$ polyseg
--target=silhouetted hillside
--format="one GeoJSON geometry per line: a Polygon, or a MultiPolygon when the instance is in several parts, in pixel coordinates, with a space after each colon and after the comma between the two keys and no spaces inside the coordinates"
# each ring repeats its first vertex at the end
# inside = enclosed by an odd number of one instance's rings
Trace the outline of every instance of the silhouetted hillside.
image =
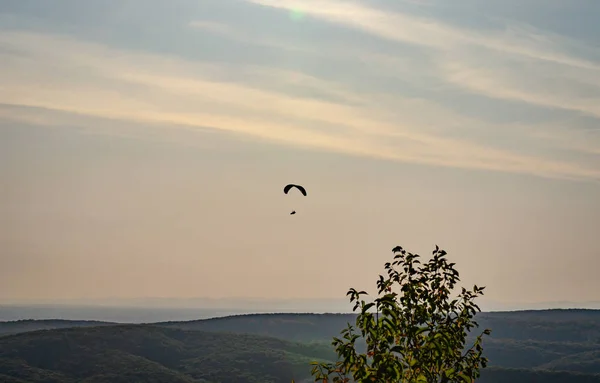
{"type": "MultiPolygon", "coordinates": [[[[529,340],[536,341],[600,342],[600,310],[533,310],[527,311],[480,313],[475,317],[482,328],[493,328],[492,338],[499,339],[529,340]]],[[[218,331],[228,331],[259,334],[302,341],[329,340],[350,322],[354,325],[356,314],[251,314],[182,322],[163,322],[155,325],[191,330],[218,331]]]]}
{"type": "Polygon", "coordinates": [[[154,325],[187,330],[195,330],[225,332],[246,333],[256,334],[275,337],[289,340],[304,341],[330,341],[333,336],[337,336],[341,330],[349,323],[354,325],[356,318],[356,314],[301,314],[291,313],[289,314],[256,314],[238,315],[194,321],[178,322],[166,322],[158,323],[154,325]]]}
{"type": "MultiPolygon", "coordinates": [[[[481,313],[476,316],[481,328],[492,328],[492,335],[484,343],[486,354],[489,358],[491,366],[513,368],[544,368],[552,370],[563,370],[593,373],[600,373],[600,363],[594,353],[600,351],[600,310],[541,310],[536,311],[481,313]]],[[[354,324],[356,316],[352,314],[252,314],[185,322],[173,322],[161,323],[156,325],[193,330],[259,334],[290,340],[331,344],[331,337],[338,335],[340,330],[348,323],[354,324]]]]}
{"type": "Polygon", "coordinates": [[[479,313],[477,317],[480,325],[494,329],[492,336],[496,338],[525,339],[545,341],[591,342],[600,342],[600,310],[578,309],[554,309],[550,310],[534,310],[507,312],[479,313]]]}
{"type": "Polygon", "coordinates": [[[310,361],[316,359],[324,360],[335,356],[330,347],[307,345],[271,338],[252,335],[224,334],[163,328],[139,325],[125,325],[29,332],[0,338],[0,375],[28,382],[199,382],[280,382],[310,375],[310,361]]]}
{"type": "Polygon", "coordinates": [[[597,346],[595,349],[587,352],[583,352],[572,355],[568,355],[551,361],[539,367],[542,368],[552,370],[560,370],[575,371],[589,373],[600,374],[600,350],[597,346]]]}
{"type": "Polygon", "coordinates": [[[596,383],[600,382],[600,375],[593,375],[589,374],[560,371],[553,371],[522,369],[511,369],[494,367],[490,367],[482,370],[480,379],[477,380],[477,383],[562,383],[596,383]]]}
{"type": "MultiPolygon", "coordinates": [[[[581,342],[600,342],[600,310],[576,309],[554,309],[552,310],[535,310],[504,312],[486,312],[477,314],[477,319],[482,328],[488,327],[493,329],[492,337],[498,339],[581,342]]],[[[338,335],[340,330],[349,322],[354,323],[356,314],[293,314],[247,314],[191,321],[165,322],[156,323],[152,325],[192,330],[251,333],[272,336],[292,340],[308,341],[315,340],[330,340],[332,336],[338,335]]],[[[0,335],[45,329],[107,325],[112,325],[116,323],[92,321],[44,320],[20,320],[22,321],[0,322],[0,335]]]]}
{"type": "Polygon", "coordinates": [[[88,327],[108,325],[115,325],[115,323],[96,321],[83,321],[61,320],[21,320],[5,322],[0,322],[0,336],[4,335],[13,334],[31,331],[56,329],[78,327],[88,327]]]}
{"type": "MultiPolygon", "coordinates": [[[[288,382],[294,377],[298,382],[309,377],[311,360],[331,360],[335,356],[330,346],[304,344],[256,335],[181,330],[145,325],[120,325],[38,331],[0,337],[0,382],[56,383],[153,382],[199,383],[288,382]]],[[[582,374],[578,373],[491,368],[484,371],[479,383],[497,383],[501,382],[522,383],[538,382],[600,383],[600,375],[582,374]]]]}
{"type": "MultiPolygon", "coordinates": [[[[184,322],[167,322],[148,325],[121,325],[103,322],[71,321],[21,321],[0,323],[0,333],[29,331],[18,335],[6,335],[0,339],[0,382],[133,382],[137,381],[174,382],[219,382],[289,381],[292,376],[299,378],[308,376],[312,358],[334,358],[331,341],[349,322],[354,324],[355,314],[253,314],[184,322]],[[29,330],[69,326],[73,328],[30,332],[29,330]]],[[[491,369],[485,370],[481,382],[600,382],[600,378],[591,374],[600,373],[600,310],[545,310],[535,311],[481,313],[476,316],[482,328],[493,328],[492,336],[484,341],[485,354],[489,357],[491,369]]]]}

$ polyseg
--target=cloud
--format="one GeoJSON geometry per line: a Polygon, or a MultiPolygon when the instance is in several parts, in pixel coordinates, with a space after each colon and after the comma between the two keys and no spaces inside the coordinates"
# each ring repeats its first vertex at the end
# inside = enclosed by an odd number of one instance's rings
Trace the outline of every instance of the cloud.
{"type": "Polygon", "coordinates": [[[567,40],[556,35],[541,34],[534,29],[525,25],[511,25],[502,33],[482,33],[407,14],[380,10],[362,5],[358,2],[334,0],[246,0],[252,3],[270,7],[292,10],[299,9],[306,14],[332,22],[360,29],[364,31],[387,39],[449,51],[453,50],[457,46],[468,44],[481,46],[491,50],[543,60],[551,61],[582,68],[595,69],[600,69],[600,65],[588,60],[573,58],[562,52],[557,46],[556,39],[562,41],[567,40]]]}
{"type": "MultiPolygon", "coordinates": [[[[595,117],[600,117],[600,87],[593,83],[567,78],[565,74],[570,68],[559,68],[549,69],[545,68],[538,63],[529,63],[521,64],[504,60],[498,61],[498,57],[493,55],[481,55],[465,61],[465,55],[460,58],[450,56],[443,60],[439,60],[440,75],[447,81],[472,92],[490,97],[527,103],[543,107],[568,110],[582,113],[595,117]],[[556,76],[562,71],[562,75],[556,76]]],[[[595,75],[590,73],[590,79],[595,75]]]]}
{"type": "MultiPolygon", "coordinates": [[[[368,61],[379,67],[385,65],[390,72],[395,68],[398,76],[410,81],[419,81],[422,87],[445,89],[460,97],[457,88],[479,96],[525,105],[586,115],[596,119],[600,117],[600,63],[585,57],[600,57],[599,49],[548,31],[542,31],[522,23],[509,22],[504,30],[489,31],[472,30],[455,26],[436,19],[427,19],[407,13],[385,11],[373,8],[358,2],[330,0],[321,1],[269,0],[247,0],[252,3],[274,8],[285,9],[299,8],[308,15],[324,21],[358,30],[385,40],[414,45],[423,49],[423,55],[411,62],[406,53],[369,55],[368,61]],[[449,90],[444,84],[454,86],[455,90],[449,90]]],[[[556,147],[559,142],[563,142],[563,148],[594,154],[593,148],[600,145],[599,136],[589,134],[592,130],[579,128],[576,124],[556,124],[552,121],[546,121],[546,131],[541,133],[539,125],[532,129],[518,123],[509,125],[485,124],[489,128],[505,134],[509,129],[516,133],[511,138],[517,140],[536,140],[547,145],[556,147]]],[[[472,122],[462,121],[464,125],[473,126],[472,122]]]]}
{"type": "Polygon", "coordinates": [[[255,35],[246,31],[242,32],[236,28],[226,23],[209,20],[195,20],[188,23],[190,28],[208,32],[217,35],[243,42],[290,51],[313,51],[309,46],[285,43],[279,39],[268,36],[260,36],[260,39],[255,35]]]}
{"type": "Polygon", "coordinates": [[[546,31],[540,31],[528,25],[512,23],[503,31],[485,32],[462,28],[431,19],[426,19],[405,13],[384,11],[350,1],[328,0],[321,1],[311,0],[247,0],[253,3],[275,8],[288,9],[298,8],[309,15],[336,24],[357,29],[380,38],[410,44],[429,50],[432,63],[438,67],[436,75],[443,81],[472,92],[494,98],[524,102],[542,107],[565,109],[598,117],[600,101],[600,64],[591,60],[575,56],[572,52],[588,53],[588,56],[600,56],[600,50],[546,31]]]}
{"type": "MultiPolygon", "coordinates": [[[[600,178],[600,171],[583,163],[564,162],[500,149],[462,137],[453,137],[444,131],[453,129],[494,129],[494,124],[467,117],[439,104],[423,99],[382,92],[357,93],[349,85],[326,80],[295,71],[238,64],[218,65],[159,54],[128,51],[64,36],[13,31],[5,31],[0,37],[0,58],[4,64],[0,79],[2,86],[0,103],[49,109],[83,115],[173,127],[182,126],[191,129],[211,128],[282,144],[341,153],[440,166],[462,167],[571,178],[600,178]],[[306,92],[292,95],[288,90],[294,85],[302,86],[306,92]],[[330,96],[326,100],[310,96],[315,90],[330,96]],[[243,79],[252,78],[251,83],[231,80],[233,74],[243,79]]],[[[229,33],[233,28],[204,22],[196,25],[222,33],[229,33]]]]}

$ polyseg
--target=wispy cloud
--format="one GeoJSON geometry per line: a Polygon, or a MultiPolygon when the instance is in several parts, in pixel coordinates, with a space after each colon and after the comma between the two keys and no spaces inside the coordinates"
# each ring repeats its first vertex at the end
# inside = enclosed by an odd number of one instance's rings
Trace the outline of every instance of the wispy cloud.
{"type": "Polygon", "coordinates": [[[466,44],[481,46],[491,50],[543,60],[551,61],[582,68],[600,69],[600,65],[590,61],[571,57],[560,50],[557,44],[566,39],[555,35],[543,34],[529,27],[512,25],[501,33],[482,33],[407,14],[384,11],[369,7],[353,1],[327,0],[246,0],[256,4],[290,10],[298,9],[311,16],[320,18],[343,25],[354,27],[387,39],[449,51],[466,44]]]}
{"type": "MultiPolygon", "coordinates": [[[[211,80],[212,75],[222,70],[217,66],[205,65],[149,54],[138,54],[116,50],[101,45],[81,42],[65,38],[25,33],[4,33],[0,40],[2,44],[20,50],[20,54],[4,53],[8,69],[2,77],[4,89],[0,101],[4,103],[47,108],[95,116],[153,123],[173,123],[186,126],[207,127],[245,134],[280,143],[345,153],[444,166],[453,166],[521,172],[558,176],[595,177],[596,171],[567,164],[543,161],[455,139],[445,138],[421,132],[419,126],[427,116],[427,102],[396,97],[395,102],[401,108],[418,112],[405,118],[412,123],[393,123],[386,113],[369,102],[359,107],[305,98],[298,98],[232,83],[211,80]],[[34,71],[32,67],[42,60],[47,64],[34,71]]],[[[281,72],[272,77],[263,71],[263,82],[269,83],[280,80],[281,72]]],[[[452,113],[437,116],[438,121],[453,119],[452,113]]],[[[438,114],[444,109],[431,106],[438,114]]]]}
{"type": "Polygon", "coordinates": [[[567,109],[598,116],[600,100],[600,88],[596,79],[600,77],[600,63],[568,54],[563,47],[567,46],[599,55],[600,51],[564,37],[524,25],[509,24],[504,31],[495,33],[470,30],[442,23],[432,19],[428,20],[409,14],[386,12],[350,1],[248,0],[254,3],[271,7],[287,9],[300,9],[308,15],[349,27],[356,28],[379,37],[432,49],[432,59],[440,69],[439,75],[446,81],[474,92],[491,97],[520,101],[547,107],[567,109]],[[585,83],[559,80],[565,76],[560,71],[582,71],[586,74],[585,83]],[[589,92],[580,91],[585,86],[589,92]]]}
{"type": "MultiPolygon", "coordinates": [[[[359,78],[343,82],[295,70],[242,63],[206,62],[157,53],[133,51],[61,35],[6,30],[0,37],[0,57],[3,63],[0,102],[122,120],[222,130],[279,143],[335,152],[442,166],[483,169],[569,178],[600,178],[600,170],[591,162],[573,158],[555,159],[551,155],[515,150],[506,143],[499,145],[494,138],[502,136],[507,141],[522,139],[533,146],[556,145],[557,140],[515,124],[508,125],[463,114],[442,99],[456,87],[479,95],[540,106],[575,111],[598,117],[598,83],[584,81],[598,71],[595,63],[563,54],[558,43],[566,40],[522,28],[488,35],[407,14],[384,12],[358,3],[336,1],[248,0],[257,5],[286,9],[297,7],[309,15],[337,25],[347,26],[386,40],[411,44],[424,49],[423,57],[404,57],[397,53],[372,52],[366,47],[338,46],[328,50],[326,44],[290,44],[276,35],[266,38],[251,34],[236,25],[204,19],[187,22],[188,27],[248,44],[266,45],[283,51],[296,50],[304,54],[362,60],[373,76],[401,79],[437,95],[434,99],[387,90],[359,78]],[[568,68],[558,80],[553,76],[563,68],[568,68]],[[588,95],[583,97],[583,85],[587,86],[588,95]]],[[[572,142],[582,142],[580,133],[569,133],[572,142]]],[[[590,153],[587,147],[570,144],[570,148],[590,153]]]]}
{"type": "Polygon", "coordinates": [[[195,20],[188,23],[189,27],[200,31],[222,36],[244,42],[290,51],[315,51],[309,47],[311,46],[299,46],[296,44],[290,44],[276,38],[269,36],[260,36],[260,39],[259,39],[246,31],[241,31],[234,26],[222,22],[218,22],[210,20],[195,20]]]}
{"type": "MultiPolygon", "coordinates": [[[[544,107],[568,110],[583,113],[595,117],[600,117],[600,88],[591,81],[587,82],[575,80],[567,77],[571,68],[557,68],[549,69],[538,63],[532,62],[520,64],[516,63],[507,63],[507,59],[498,61],[498,57],[493,55],[487,56],[481,55],[468,61],[463,59],[449,58],[439,61],[440,74],[447,81],[475,93],[495,98],[518,101],[544,107]]],[[[589,73],[590,79],[600,75],[600,70],[596,73],[589,73]]]]}

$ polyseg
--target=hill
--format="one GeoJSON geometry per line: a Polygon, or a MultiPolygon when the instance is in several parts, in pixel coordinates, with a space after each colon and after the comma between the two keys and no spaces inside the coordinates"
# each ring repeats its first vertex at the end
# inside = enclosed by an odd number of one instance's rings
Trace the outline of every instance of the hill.
{"type": "MultiPolygon", "coordinates": [[[[486,312],[477,314],[476,318],[481,328],[493,328],[492,337],[496,339],[506,339],[540,341],[557,342],[591,342],[600,343],[600,310],[576,309],[554,309],[550,310],[538,310],[503,312],[486,312]]],[[[259,334],[300,341],[307,341],[330,340],[332,336],[338,335],[340,330],[350,323],[354,324],[357,314],[247,314],[183,322],[162,322],[154,325],[193,330],[216,331],[222,332],[226,331],[259,334]]]]}
{"type": "Polygon", "coordinates": [[[0,377],[5,377],[1,381],[46,382],[216,382],[281,382],[310,375],[310,361],[314,359],[327,360],[334,356],[331,348],[317,345],[308,345],[271,338],[252,335],[226,334],[163,328],[140,325],[122,325],[64,329],[29,332],[0,338],[0,377]]]}
{"type": "MultiPolygon", "coordinates": [[[[347,323],[354,323],[355,314],[252,314],[183,322],[167,322],[127,326],[104,322],[66,321],[21,321],[0,323],[0,333],[14,332],[56,327],[74,327],[60,334],[73,338],[82,350],[83,365],[95,360],[98,365],[110,366],[118,361],[127,365],[109,369],[124,373],[134,366],[138,371],[154,371],[155,376],[172,376],[173,381],[200,377],[209,378],[194,370],[193,362],[205,349],[213,350],[217,356],[207,366],[217,371],[219,367],[227,370],[239,360],[262,358],[256,355],[271,355],[270,363],[279,366],[274,354],[296,355],[291,359],[306,362],[286,364],[285,371],[307,371],[309,359],[332,354],[331,341],[347,323]],[[158,335],[165,340],[165,347],[175,349],[169,353],[175,355],[182,348],[188,351],[179,359],[180,365],[171,365],[162,360],[147,358],[147,353],[141,353],[141,348],[160,349],[162,343],[153,341],[158,335]],[[256,344],[243,356],[229,346],[231,339],[256,344]],[[114,335],[126,330],[131,338],[128,348],[117,342],[114,335]],[[289,348],[300,344],[308,350],[299,354],[289,348]],[[98,333],[113,343],[101,343],[98,333]],[[110,357],[103,354],[102,350],[109,348],[110,357]],[[185,333],[185,342],[178,341],[185,333]]],[[[482,328],[489,327],[493,329],[492,336],[483,343],[492,369],[486,372],[481,381],[496,382],[499,375],[514,381],[513,375],[528,376],[529,381],[562,381],[565,376],[576,381],[598,381],[594,374],[600,374],[600,310],[538,310],[532,311],[481,313],[476,316],[482,328]]],[[[11,366],[12,370],[0,370],[0,374],[13,377],[5,371],[29,370],[27,381],[34,381],[32,377],[53,374],[59,379],[73,379],[69,372],[59,368],[45,368],[11,354],[0,361],[4,367],[11,366]]],[[[45,342],[56,337],[56,330],[25,332],[21,337],[8,336],[0,337],[0,345],[12,338],[12,346],[17,348],[24,342],[45,342]]],[[[270,381],[263,371],[255,371],[253,365],[242,365],[236,372],[242,376],[249,367],[251,376],[270,381]]],[[[125,374],[132,380],[138,378],[125,374]]],[[[8,381],[1,376],[0,381],[8,381]]],[[[105,379],[97,376],[92,379],[105,379]]]]}
{"type": "Polygon", "coordinates": [[[108,325],[117,325],[115,323],[96,321],[85,321],[59,320],[54,319],[52,320],[21,320],[5,322],[0,322],[0,336],[25,332],[31,331],[44,330],[78,327],[90,327],[108,325]]]}
{"type": "MultiPolygon", "coordinates": [[[[193,331],[145,325],[119,325],[36,331],[7,336],[0,338],[0,378],[2,382],[50,383],[159,382],[194,383],[290,382],[292,378],[299,382],[310,377],[310,360],[330,360],[335,357],[329,345],[305,344],[257,335],[193,331]]],[[[480,383],[510,382],[514,383],[545,382],[600,383],[600,375],[566,372],[501,368],[494,367],[484,371],[480,383]]]]}
{"type": "MultiPolygon", "coordinates": [[[[492,336],[485,340],[485,351],[490,360],[490,366],[509,368],[534,368],[589,373],[600,373],[600,310],[533,310],[531,311],[483,313],[476,315],[481,328],[493,328],[492,336]]],[[[338,335],[340,330],[349,322],[354,324],[355,314],[252,314],[185,322],[168,322],[156,324],[165,327],[192,330],[259,334],[289,340],[330,344],[332,337],[338,335]]]]}
{"type": "MultiPolygon", "coordinates": [[[[553,309],[549,310],[536,310],[501,312],[481,312],[476,317],[482,328],[488,327],[493,329],[492,337],[496,339],[507,339],[558,342],[600,342],[600,310],[582,309],[553,309]]],[[[356,314],[301,314],[297,313],[285,314],[245,314],[190,321],[176,321],[151,323],[156,326],[195,330],[226,332],[230,331],[266,335],[290,340],[305,341],[328,341],[349,323],[354,323],[356,314]]],[[[55,320],[18,320],[20,321],[0,322],[0,336],[35,330],[74,327],[83,327],[103,325],[116,325],[113,322],[55,320]]]]}
{"type": "Polygon", "coordinates": [[[581,373],[577,373],[561,371],[548,371],[542,370],[520,369],[489,367],[482,371],[481,378],[477,380],[477,383],[505,383],[509,382],[514,383],[596,383],[600,381],[600,375],[596,375],[581,373]]]}

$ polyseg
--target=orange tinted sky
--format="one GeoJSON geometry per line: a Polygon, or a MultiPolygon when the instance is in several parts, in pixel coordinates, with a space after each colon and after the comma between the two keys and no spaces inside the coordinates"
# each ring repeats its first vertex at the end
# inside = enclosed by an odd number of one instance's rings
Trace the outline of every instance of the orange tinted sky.
{"type": "MultiPolygon", "coordinates": [[[[78,3],[62,0],[45,9],[29,1],[11,3],[0,12],[0,176],[0,301],[147,297],[343,297],[349,287],[370,288],[396,244],[428,256],[435,243],[447,250],[462,272],[464,282],[488,285],[488,299],[511,302],[600,300],[598,229],[600,225],[600,108],[600,56],[597,33],[581,36],[558,21],[563,13],[580,14],[579,23],[592,11],[553,2],[540,14],[532,4],[513,14],[509,2],[494,1],[485,9],[469,0],[460,0],[452,7],[441,1],[355,2],[345,1],[174,1],[167,6],[157,1],[78,3]],[[288,181],[306,185],[310,196],[283,195],[282,188],[288,181]],[[290,17],[290,11],[300,4],[303,18],[290,17]]],[[[590,31],[600,28],[589,19],[590,31]]]]}

